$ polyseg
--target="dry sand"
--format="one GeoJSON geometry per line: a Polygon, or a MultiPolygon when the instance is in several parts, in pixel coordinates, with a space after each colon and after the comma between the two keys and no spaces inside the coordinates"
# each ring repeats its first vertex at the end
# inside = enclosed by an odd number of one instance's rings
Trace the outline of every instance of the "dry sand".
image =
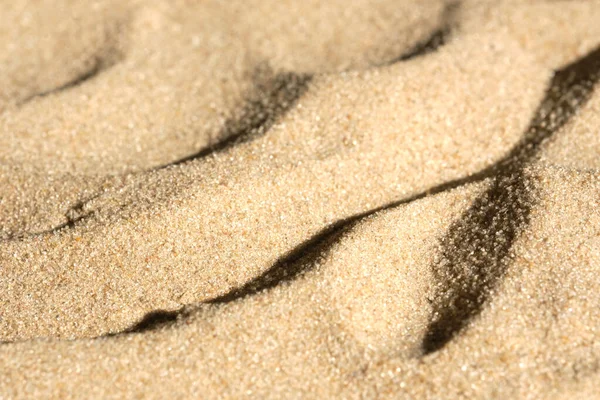
{"type": "Polygon", "coordinates": [[[600,214],[598,206],[600,191],[600,2],[596,1],[251,1],[26,1],[6,3],[0,40],[0,398],[600,398],[600,214]]]}

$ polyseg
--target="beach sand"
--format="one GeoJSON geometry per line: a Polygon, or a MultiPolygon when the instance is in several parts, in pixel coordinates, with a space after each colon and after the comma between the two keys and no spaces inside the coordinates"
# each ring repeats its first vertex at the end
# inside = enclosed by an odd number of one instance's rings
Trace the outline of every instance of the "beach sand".
{"type": "Polygon", "coordinates": [[[311,1],[41,1],[24,0],[5,4],[0,39],[0,398],[600,398],[600,168],[600,1],[409,1],[405,0],[311,1]]]}

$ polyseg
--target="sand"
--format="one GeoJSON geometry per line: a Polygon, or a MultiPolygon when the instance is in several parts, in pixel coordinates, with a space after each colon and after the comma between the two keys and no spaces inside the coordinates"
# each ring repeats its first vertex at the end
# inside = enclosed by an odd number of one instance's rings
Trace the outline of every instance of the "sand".
{"type": "Polygon", "coordinates": [[[329,2],[209,1],[27,1],[10,2],[0,33],[0,398],[600,398],[599,268],[600,120],[600,1],[333,1],[329,2]]]}

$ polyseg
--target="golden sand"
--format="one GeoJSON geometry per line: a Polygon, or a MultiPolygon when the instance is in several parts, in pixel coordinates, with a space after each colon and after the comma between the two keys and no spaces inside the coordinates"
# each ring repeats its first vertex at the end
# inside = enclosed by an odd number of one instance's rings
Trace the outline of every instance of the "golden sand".
{"type": "Polygon", "coordinates": [[[574,398],[599,398],[600,343],[599,157],[600,1],[307,1],[206,1],[25,1],[10,2],[0,33],[0,338],[0,398],[574,398]]]}

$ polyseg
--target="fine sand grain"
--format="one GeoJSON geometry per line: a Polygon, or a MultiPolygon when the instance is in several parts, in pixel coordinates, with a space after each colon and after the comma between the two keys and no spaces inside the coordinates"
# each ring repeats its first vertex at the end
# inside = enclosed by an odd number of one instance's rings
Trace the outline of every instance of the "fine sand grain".
{"type": "Polygon", "coordinates": [[[389,1],[100,1],[96,2],[19,0],[4,6],[0,39],[0,398],[591,398],[600,398],[600,211],[600,1],[389,1]]]}

